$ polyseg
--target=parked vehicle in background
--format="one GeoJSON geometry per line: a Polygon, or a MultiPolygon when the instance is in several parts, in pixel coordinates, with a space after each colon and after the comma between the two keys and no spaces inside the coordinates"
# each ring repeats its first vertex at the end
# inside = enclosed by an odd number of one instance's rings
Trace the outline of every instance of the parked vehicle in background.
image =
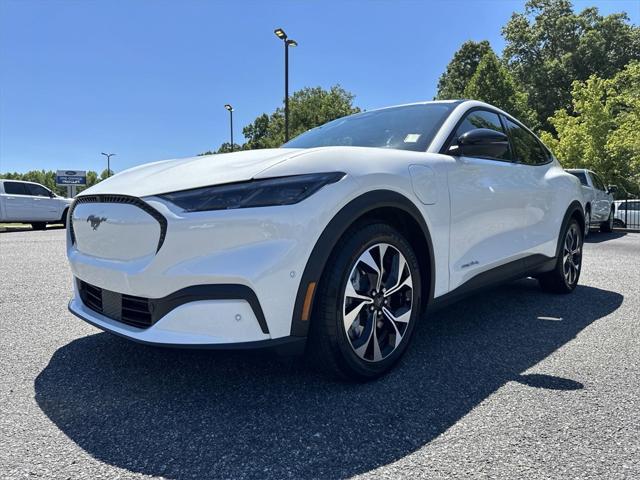
{"type": "Polygon", "coordinates": [[[624,228],[640,228],[640,199],[631,199],[627,200],[619,200],[614,202],[615,206],[614,226],[624,228]]]}
{"type": "Polygon", "coordinates": [[[606,186],[602,180],[595,172],[585,169],[566,169],[566,171],[577,177],[581,182],[585,204],[585,216],[587,228],[586,227],[585,235],[589,233],[589,228],[596,226],[603,232],[611,232],[614,222],[614,199],[612,194],[616,189],[615,185],[606,186]]]}
{"type": "Polygon", "coordinates": [[[37,183],[16,180],[0,179],[0,223],[30,223],[34,229],[44,229],[48,223],[61,223],[66,226],[67,211],[73,199],[61,197],[45,187],[37,183]]]}

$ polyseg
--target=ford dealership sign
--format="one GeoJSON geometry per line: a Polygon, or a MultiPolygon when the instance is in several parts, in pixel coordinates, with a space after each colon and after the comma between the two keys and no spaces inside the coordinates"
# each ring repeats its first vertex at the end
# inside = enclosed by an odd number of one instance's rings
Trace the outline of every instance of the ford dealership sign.
{"type": "Polygon", "coordinates": [[[86,171],[68,170],[57,170],[56,177],[56,185],[62,186],[65,185],[86,185],[86,171]]]}

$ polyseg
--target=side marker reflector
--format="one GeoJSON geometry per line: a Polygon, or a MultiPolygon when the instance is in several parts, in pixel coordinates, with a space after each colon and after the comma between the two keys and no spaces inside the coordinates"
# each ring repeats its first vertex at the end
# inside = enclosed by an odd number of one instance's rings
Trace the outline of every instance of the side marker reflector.
{"type": "Polygon", "coordinates": [[[308,321],[310,316],[311,304],[312,304],[313,296],[316,286],[316,282],[310,282],[308,285],[304,301],[301,320],[304,321],[308,321]]]}

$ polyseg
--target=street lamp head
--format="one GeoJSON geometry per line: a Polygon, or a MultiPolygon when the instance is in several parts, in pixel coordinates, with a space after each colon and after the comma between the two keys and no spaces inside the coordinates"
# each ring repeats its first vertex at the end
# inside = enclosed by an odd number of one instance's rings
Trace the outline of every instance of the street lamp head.
{"type": "Polygon", "coordinates": [[[298,44],[295,40],[289,39],[286,40],[287,45],[291,47],[295,47],[299,45],[298,44]]]}
{"type": "Polygon", "coordinates": [[[225,104],[224,107],[226,109],[230,112],[234,111],[233,110],[233,107],[229,104],[225,104]]]}
{"type": "Polygon", "coordinates": [[[114,153],[106,153],[102,152],[101,154],[108,157],[113,156],[117,155],[114,153]]]}
{"type": "Polygon", "coordinates": [[[287,36],[283,29],[279,28],[278,28],[274,30],[275,35],[279,38],[283,40],[287,40],[287,36]]]}

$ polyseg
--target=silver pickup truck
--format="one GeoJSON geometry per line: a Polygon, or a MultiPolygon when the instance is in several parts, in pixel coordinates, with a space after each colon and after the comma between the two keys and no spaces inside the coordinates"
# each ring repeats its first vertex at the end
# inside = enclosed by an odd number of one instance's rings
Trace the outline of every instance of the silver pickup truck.
{"type": "Polygon", "coordinates": [[[572,174],[578,178],[582,185],[583,194],[585,202],[585,218],[587,227],[584,235],[588,234],[589,227],[599,227],[600,231],[605,232],[611,232],[614,224],[614,199],[612,194],[617,188],[613,185],[606,186],[600,177],[592,171],[585,169],[566,169],[567,172],[572,174]]]}
{"type": "Polygon", "coordinates": [[[48,223],[58,223],[66,224],[67,211],[73,199],[61,197],[45,187],[37,183],[5,179],[0,179],[0,223],[30,223],[34,229],[44,229],[48,223]]]}

